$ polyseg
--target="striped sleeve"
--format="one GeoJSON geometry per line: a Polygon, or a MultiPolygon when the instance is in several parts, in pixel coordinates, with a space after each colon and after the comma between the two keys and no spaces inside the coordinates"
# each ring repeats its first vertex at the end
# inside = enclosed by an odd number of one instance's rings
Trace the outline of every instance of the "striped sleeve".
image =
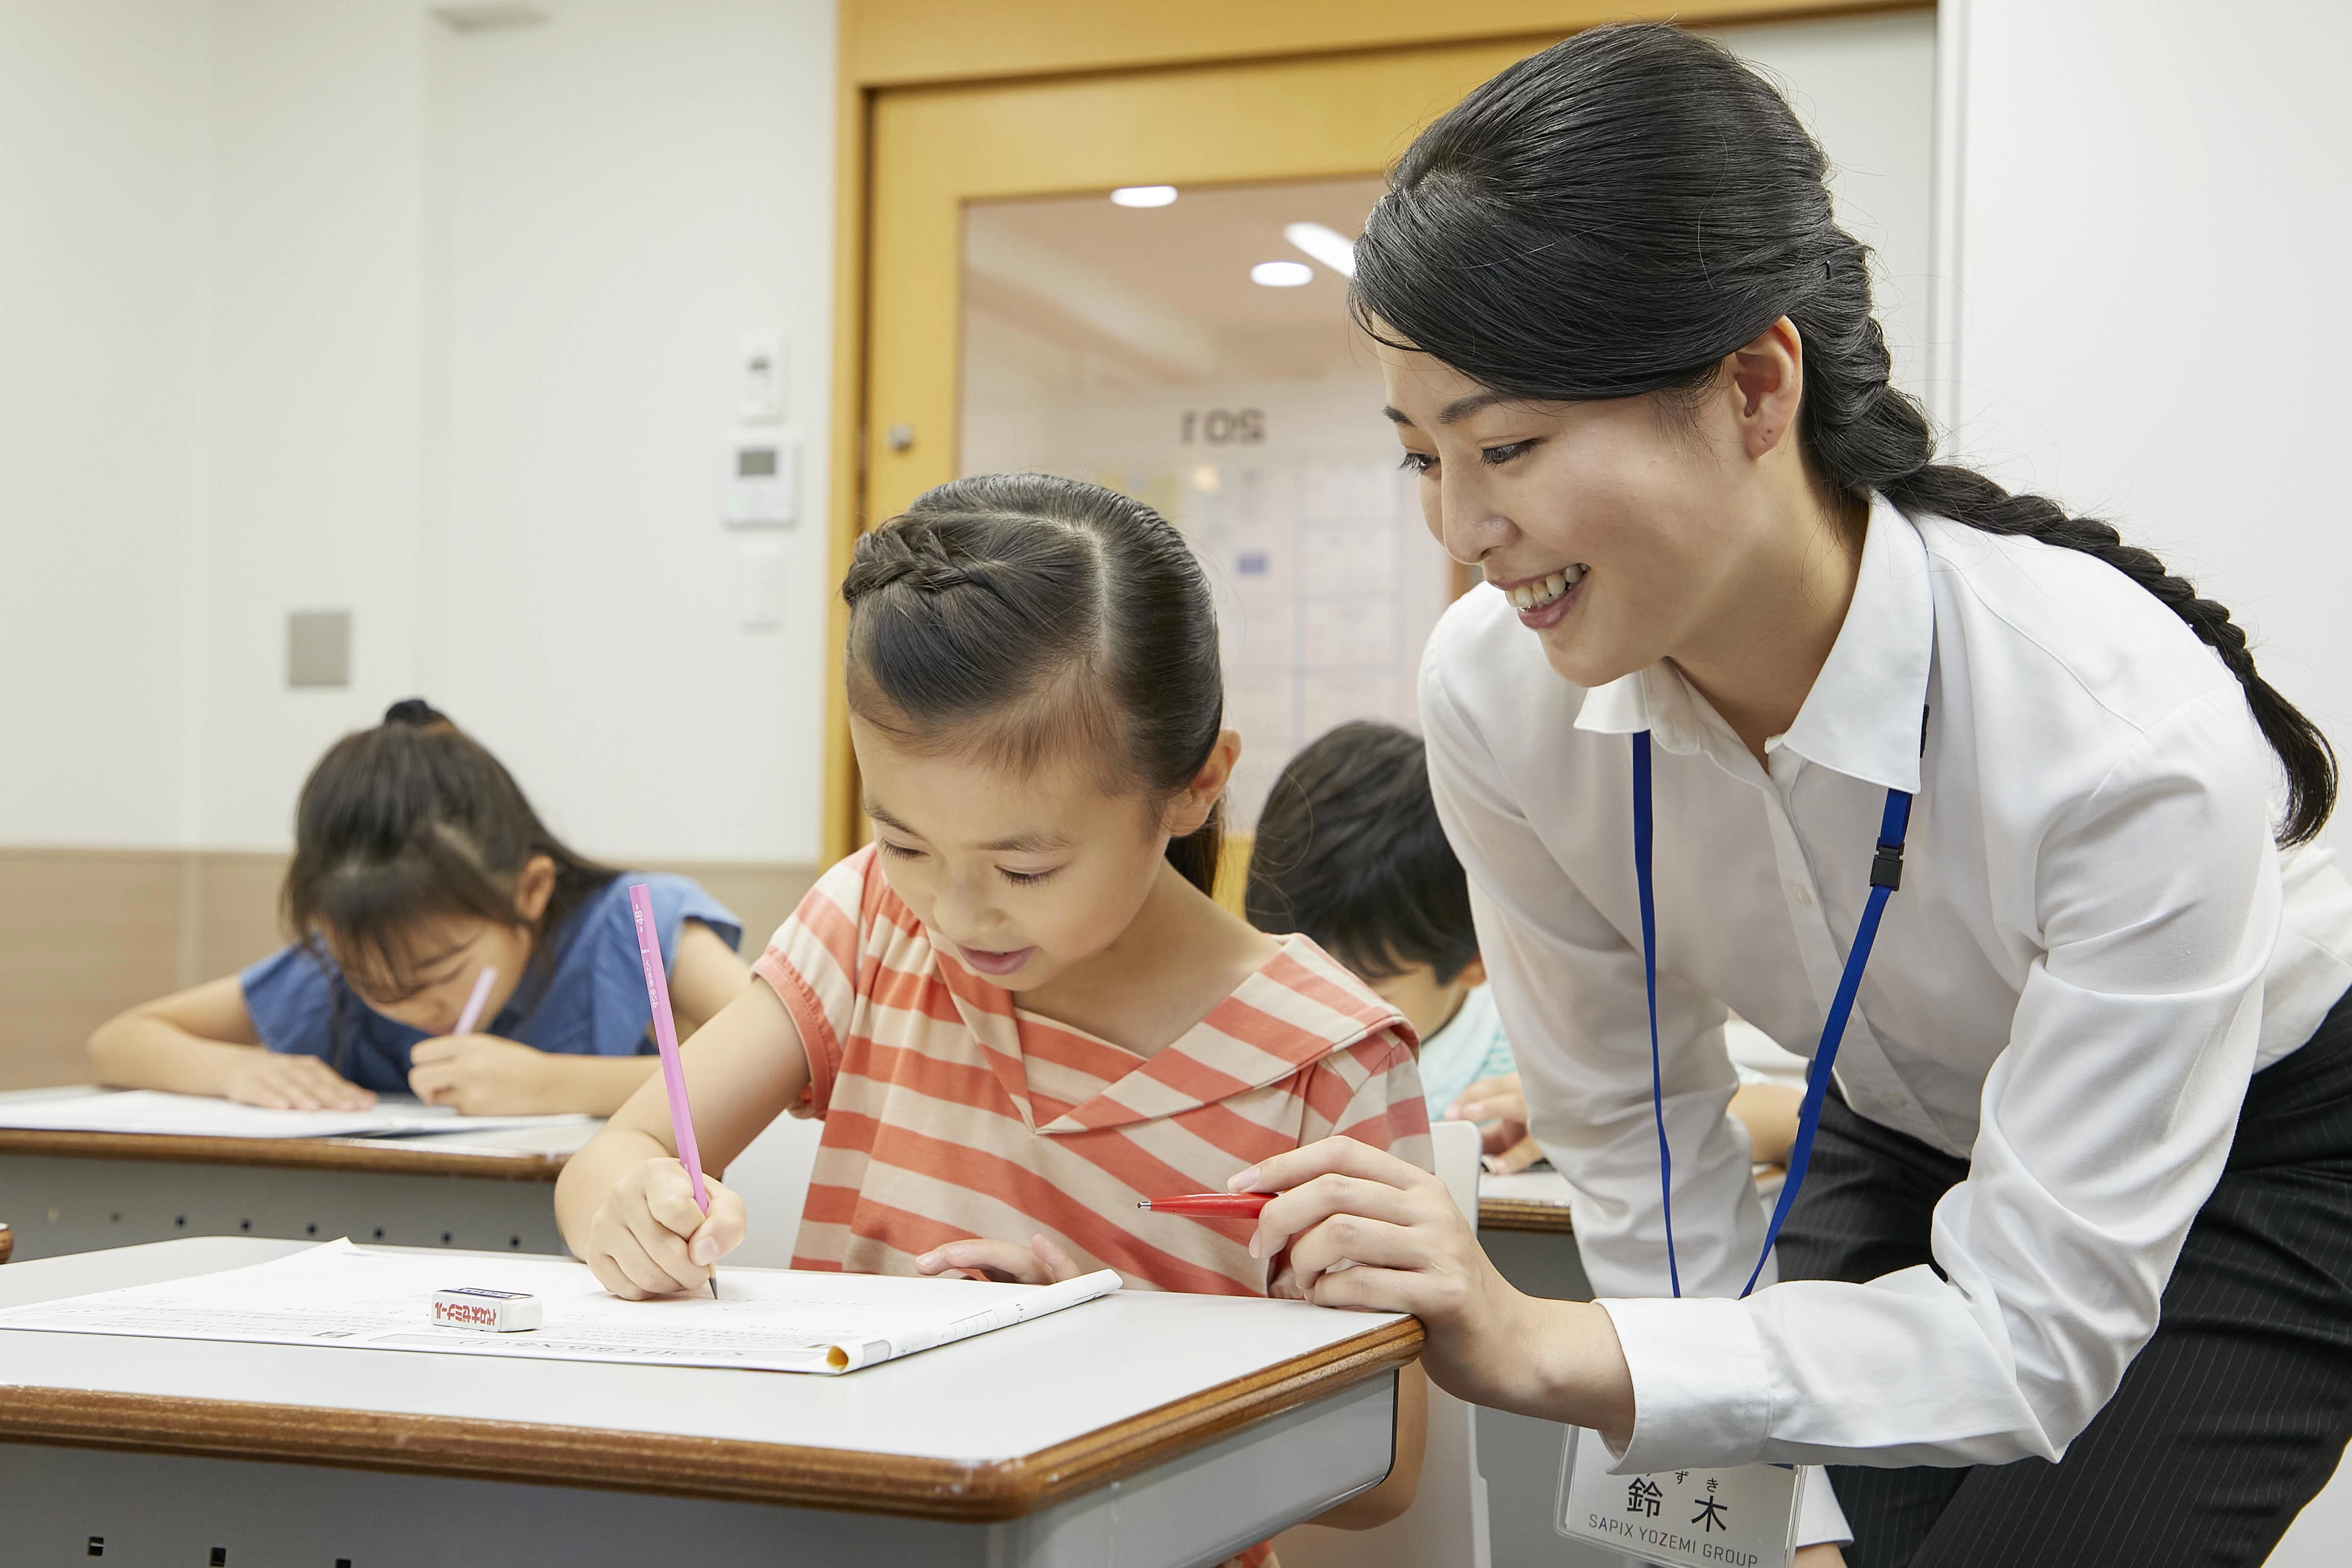
{"type": "Polygon", "coordinates": [[[1391,1153],[1426,1171],[1434,1168],[1427,1110],[1409,1037],[1391,1026],[1320,1059],[1309,1071],[1305,1088],[1306,1109],[1301,1144],[1332,1135],[1345,1136],[1391,1153]]]}
{"type": "Polygon", "coordinates": [[[773,988],[797,1027],[808,1060],[809,1080],[801,1103],[792,1108],[794,1115],[823,1117],[830,1104],[856,1000],[869,879],[874,873],[875,853],[870,846],[844,859],[823,876],[772,937],[752,971],[773,988]]]}

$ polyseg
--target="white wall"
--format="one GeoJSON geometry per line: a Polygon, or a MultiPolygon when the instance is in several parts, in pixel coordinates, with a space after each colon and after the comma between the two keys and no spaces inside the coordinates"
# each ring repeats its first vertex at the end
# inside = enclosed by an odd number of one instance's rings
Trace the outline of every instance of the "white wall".
{"type": "Polygon", "coordinates": [[[818,857],[827,561],[824,506],[830,363],[834,59],[830,7],[767,0],[563,0],[551,26],[456,37],[446,51],[453,180],[452,493],[446,671],[434,684],[581,841],[619,855],[807,862],[818,857]],[[780,629],[739,630],[734,594],[747,541],[718,524],[718,476],[737,409],[735,363],[745,329],[782,329],[788,342],[787,425],[803,442],[803,521],[783,537],[789,599],[780,629]]]}
{"type": "Polygon", "coordinates": [[[592,853],[654,858],[810,861],[818,855],[833,151],[832,0],[541,0],[542,26],[458,33],[415,0],[0,0],[0,526],[11,556],[0,577],[1,726],[16,755],[71,758],[68,766],[0,769],[0,843],[285,848],[299,782],[326,743],[401,696],[424,691],[502,752],[551,818],[592,853]],[[718,525],[716,474],[734,418],[738,342],[748,327],[781,329],[790,345],[789,422],[803,441],[803,524],[782,539],[789,585],[780,628],[734,625],[741,544],[718,525]],[[346,691],[285,688],[284,616],[314,607],[353,611],[353,685],[346,691]]]}
{"type": "Polygon", "coordinates": [[[162,0],[0,0],[0,844],[169,844],[187,832],[189,566],[202,517],[209,180],[210,29],[205,9],[162,0]]]}
{"type": "MultiPolygon", "coordinates": [[[[2178,0],[1944,0],[1947,44],[1957,43],[1960,142],[1956,409],[1959,447],[2013,485],[2042,489],[2078,510],[2111,519],[2228,605],[2254,637],[2263,671],[2345,745],[2352,745],[2352,618],[2342,606],[2352,567],[2352,512],[2333,453],[2343,450],[2338,321],[2352,285],[2352,121],[2340,77],[2352,50],[2352,9],[2330,0],[2256,0],[2221,9],[2178,0]]],[[[2352,812],[2329,835],[2352,845],[2352,812]]]]}

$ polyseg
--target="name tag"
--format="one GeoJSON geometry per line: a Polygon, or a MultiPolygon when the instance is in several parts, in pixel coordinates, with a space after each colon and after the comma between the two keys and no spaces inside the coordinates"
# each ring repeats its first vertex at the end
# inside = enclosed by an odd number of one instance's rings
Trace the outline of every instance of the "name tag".
{"type": "Polygon", "coordinates": [[[1567,1441],[1555,1525],[1559,1533],[1650,1563],[1681,1568],[1790,1568],[1803,1474],[1801,1468],[1763,1463],[1735,1468],[1678,1469],[1636,1475],[1612,1475],[1610,1451],[1597,1432],[1570,1428],[1567,1441]]]}

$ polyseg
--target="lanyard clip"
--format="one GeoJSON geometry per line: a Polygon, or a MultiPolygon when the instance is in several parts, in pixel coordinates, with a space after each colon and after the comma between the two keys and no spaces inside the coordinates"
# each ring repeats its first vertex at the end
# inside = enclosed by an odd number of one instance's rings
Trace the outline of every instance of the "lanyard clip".
{"type": "Polygon", "coordinates": [[[1902,876],[1904,847],[1900,843],[1891,844],[1882,841],[1876,847],[1868,883],[1874,888],[1884,888],[1891,890],[1899,889],[1902,876]]]}

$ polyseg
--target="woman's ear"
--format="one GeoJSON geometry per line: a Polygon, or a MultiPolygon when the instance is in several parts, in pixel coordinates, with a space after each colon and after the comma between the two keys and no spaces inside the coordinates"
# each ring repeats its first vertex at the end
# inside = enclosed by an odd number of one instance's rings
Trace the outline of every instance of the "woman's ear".
{"type": "Polygon", "coordinates": [[[1162,818],[1162,828],[1172,837],[1185,837],[1202,826],[1228,785],[1241,752],[1241,739],[1236,731],[1225,728],[1220,731],[1206,760],[1192,780],[1170,804],[1162,818]]]}
{"type": "Polygon", "coordinates": [[[1730,409],[1748,458],[1757,460],[1778,448],[1795,423],[1802,389],[1802,340],[1794,323],[1784,315],[1751,342],[1726,356],[1724,382],[1730,409]]]}
{"type": "Polygon", "coordinates": [[[543,853],[529,858],[517,878],[515,895],[516,910],[521,923],[534,926],[544,913],[551,898],[557,879],[556,867],[551,858],[543,853]]]}

